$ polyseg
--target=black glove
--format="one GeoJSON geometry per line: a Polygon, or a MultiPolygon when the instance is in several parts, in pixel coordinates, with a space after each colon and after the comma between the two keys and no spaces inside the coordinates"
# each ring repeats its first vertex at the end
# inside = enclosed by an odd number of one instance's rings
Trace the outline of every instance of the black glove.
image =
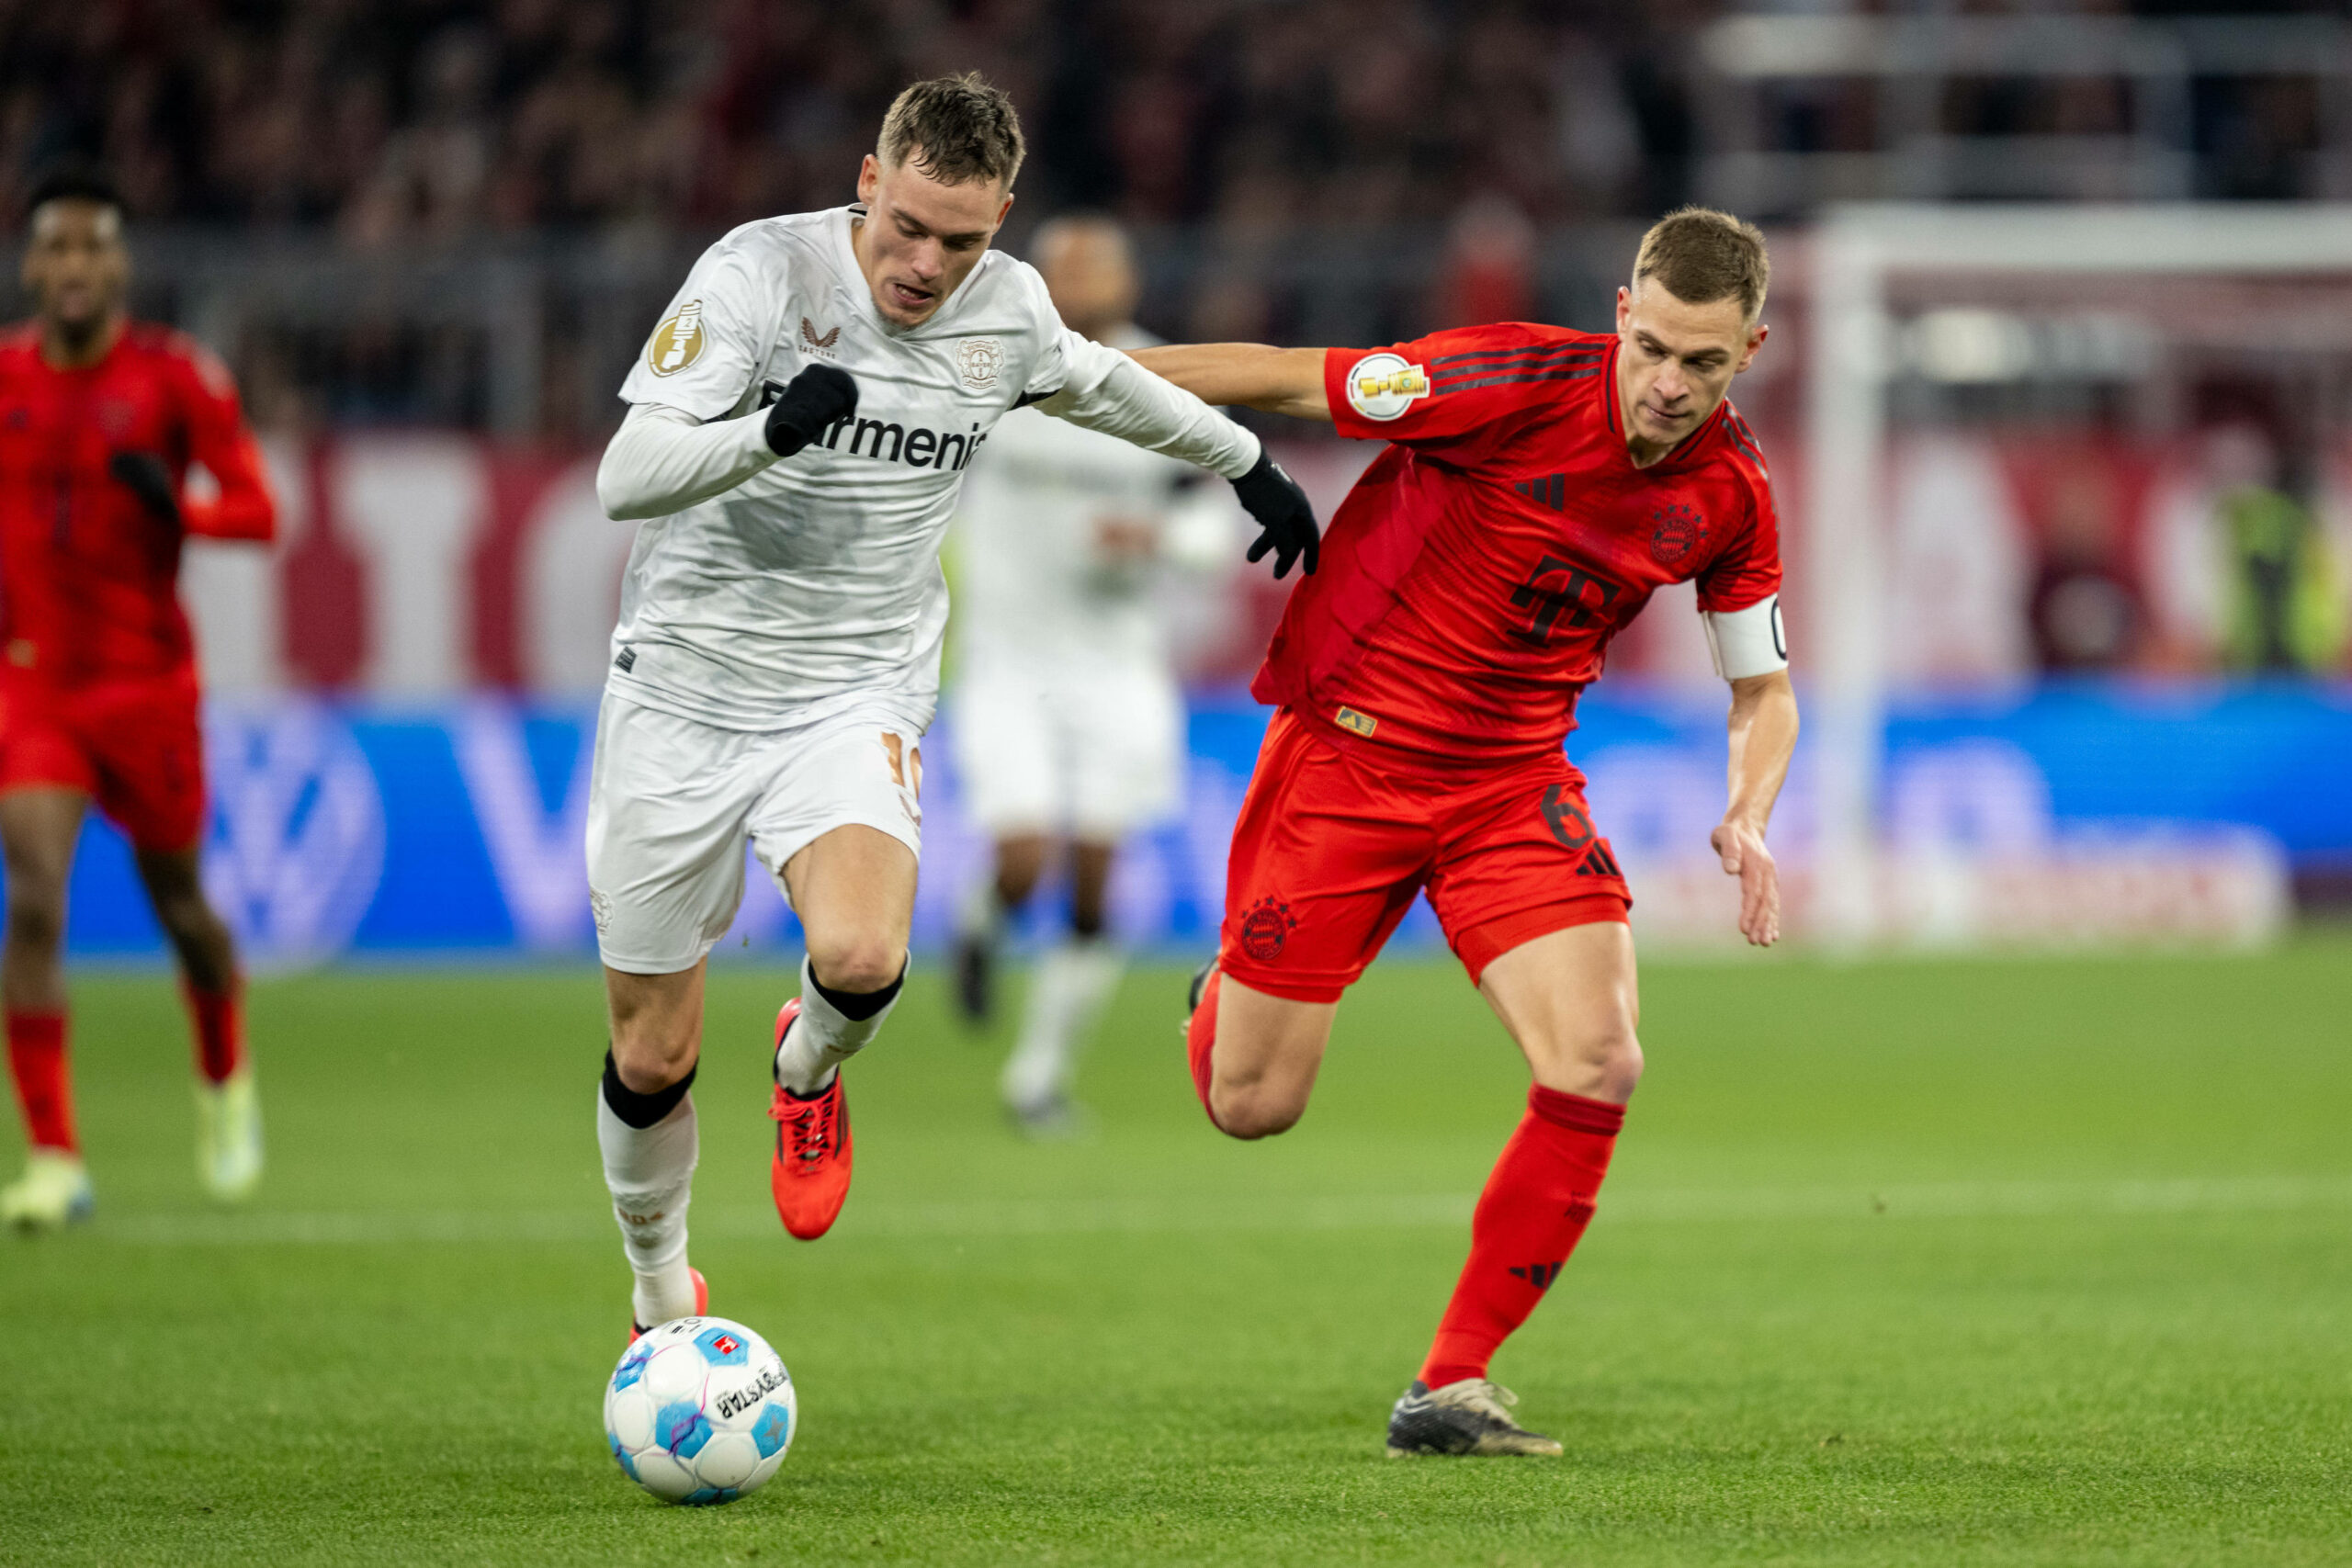
{"type": "Polygon", "coordinates": [[[799,372],[769,409],[764,428],[766,443],[780,457],[789,457],[818,439],[826,428],[854,414],[858,403],[858,389],[852,376],[834,366],[811,363],[799,372]]]}
{"type": "Polygon", "coordinates": [[[113,454],[108,464],[109,476],[130,490],[158,521],[175,525],[181,523],[180,508],[167,468],[161,457],[148,452],[124,451],[113,454]]]}
{"type": "Polygon", "coordinates": [[[1319,531],[1309,502],[1301,489],[1266,451],[1248,473],[1232,481],[1242,505],[1264,530],[1247,553],[1247,559],[1254,564],[1272,550],[1275,557],[1273,575],[1277,581],[1284,577],[1303,554],[1305,575],[1314,575],[1319,558],[1319,531]]]}

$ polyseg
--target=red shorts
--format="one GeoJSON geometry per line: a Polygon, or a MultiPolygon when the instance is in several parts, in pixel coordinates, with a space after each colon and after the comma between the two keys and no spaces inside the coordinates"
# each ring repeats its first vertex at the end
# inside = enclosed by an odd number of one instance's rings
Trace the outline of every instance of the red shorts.
{"type": "Polygon", "coordinates": [[[23,680],[0,681],[0,794],[33,787],[60,786],[84,792],[142,851],[177,852],[196,845],[204,827],[206,805],[198,687],[192,678],[174,676],[114,679],[60,692],[23,680]]]}
{"type": "Polygon", "coordinates": [[[1559,751],[1499,769],[1442,778],[1388,771],[1350,754],[1283,708],[1272,719],[1237,823],[1230,857],[1218,968],[1252,989],[1300,1001],[1332,1002],[1362,975],[1424,887],[1444,932],[1475,984],[1494,958],[1538,936],[1588,923],[1626,920],[1632,900],[1621,870],[1585,807],[1582,776],[1559,751]]]}

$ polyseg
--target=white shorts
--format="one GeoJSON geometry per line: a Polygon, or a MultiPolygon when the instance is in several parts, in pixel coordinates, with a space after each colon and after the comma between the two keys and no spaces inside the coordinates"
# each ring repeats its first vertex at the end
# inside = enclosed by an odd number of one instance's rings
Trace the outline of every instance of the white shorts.
{"type": "Polygon", "coordinates": [[[639,705],[608,691],[600,705],[586,829],[588,875],[601,958],[608,967],[628,973],[667,974],[692,968],[729,928],[742,899],[745,838],[781,891],[785,865],[814,839],[837,827],[861,824],[890,835],[921,855],[921,756],[911,727],[878,709],[862,708],[777,732],[747,732],[718,728],[639,705]]]}
{"type": "Polygon", "coordinates": [[[1108,841],[1168,817],[1181,803],[1181,769],[1184,754],[1182,702],[1174,682],[1159,669],[1124,667],[1043,670],[997,663],[973,667],[958,687],[953,736],[956,759],[973,817],[991,837],[1062,831],[1083,840],[1108,841]]]}

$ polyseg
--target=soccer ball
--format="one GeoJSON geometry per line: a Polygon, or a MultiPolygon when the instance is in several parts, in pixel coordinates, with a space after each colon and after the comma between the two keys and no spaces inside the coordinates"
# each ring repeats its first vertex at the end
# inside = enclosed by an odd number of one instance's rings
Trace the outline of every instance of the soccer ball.
{"type": "Polygon", "coordinates": [[[791,1377],[779,1358],[760,1336],[737,1323],[709,1316],[692,1316],[668,1322],[639,1337],[625,1352],[609,1381],[603,1406],[609,1448],[621,1469],[646,1490],[665,1501],[693,1505],[726,1503],[754,1490],[769,1480],[784,1461],[797,1422],[797,1404],[791,1377]]]}

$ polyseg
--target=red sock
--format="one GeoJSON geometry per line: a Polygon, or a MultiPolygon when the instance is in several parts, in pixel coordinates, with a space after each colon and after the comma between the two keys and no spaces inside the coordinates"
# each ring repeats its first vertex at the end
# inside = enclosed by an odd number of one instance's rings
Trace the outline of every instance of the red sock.
{"type": "Polygon", "coordinates": [[[183,983],[182,992],[190,1015],[195,1039],[198,1068],[208,1082],[217,1085],[226,1080],[244,1063],[241,986],[233,981],[227,991],[215,994],[183,983]]]}
{"type": "Polygon", "coordinates": [[[1211,1106],[1212,1053],[1215,1041],[1221,972],[1213,969],[1205,983],[1199,1003],[1187,1023],[1186,1043],[1190,1067],[1196,1092],[1214,1126],[1216,1118],[1211,1106]]]}
{"type": "Polygon", "coordinates": [[[10,1067],[29,1144],[36,1147],[78,1153],[66,1059],[66,1014],[9,1011],[6,1015],[6,1030],[10,1067]]]}
{"type": "Polygon", "coordinates": [[[1529,1315],[1572,1254],[1591,1216],[1624,1114],[1624,1107],[1535,1085],[1531,1089],[1528,1111],[1500,1155],[1474,1213],[1471,1250],[1419,1376],[1432,1390],[1464,1379],[1484,1377],[1494,1351],[1529,1315]]]}

